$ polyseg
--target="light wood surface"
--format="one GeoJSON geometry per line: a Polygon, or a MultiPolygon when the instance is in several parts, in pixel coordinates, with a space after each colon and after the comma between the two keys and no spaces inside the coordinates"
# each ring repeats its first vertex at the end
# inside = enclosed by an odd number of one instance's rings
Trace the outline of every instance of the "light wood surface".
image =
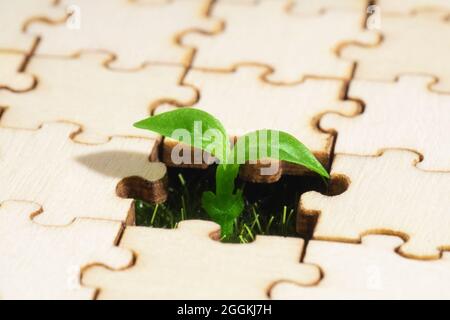
{"type": "Polygon", "coordinates": [[[419,155],[413,152],[398,150],[388,150],[378,157],[366,157],[346,155],[337,155],[334,160],[331,173],[335,180],[346,180],[349,188],[344,192],[331,198],[313,191],[302,195],[300,203],[300,214],[319,214],[318,222],[314,232],[314,238],[320,240],[328,240],[352,242],[358,242],[364,234],[372,233],[400,235],[406,242],[399,249],[400,253],[407,257],[421,259],[439,259],[442,250],[450,249],[450,235],[447,230],[450,225],[450,173],[426,172],[418,169],[414,166],[420,159],[419,155]]]}
{"type": "Polygon", "coordinates": [[[0,89],[6,89],[14,91],[26,91],[32,88],[35,84],[36,80],[32,75],[25,73],[21,73],[20,70],[25,62],[26,60],[26,55],[22,53],[15,52],[6,52],[0,50],[0,89]]]}
{"type": "Polygon", "coordinates": [[[346,59],[356,60],[357,64],[355,79],[380,80],[394,81],[397,76],[407,73],[424,74],[437,77],[440,81],[432,86],[433,90],[439,91],[450,92],[450,64],[446,63],[450,53],[450,43],[441,39],[450,37],[450,23],[447,18],[449,13],[440,11],[426,11],[411,15],[382,14],[381,29],[383,40],[378,47],[365,48],[351,44],[342,48],[341,56],[346,59]]]}
{"type": "Polygon", "coordinates": [[[125,230],[120,246],[136,253],[136,263],[132,268],[119,272],[112,272],[103,268],[95,267],[88,269],[83,275],[82,281],[85,286],[100,287],[99,299],[267,299],[270,287],[278,280],[289,280],[304,285],[316,284],[320,276],[317,267],[299,263],[303,244],[302,239],[260,236],[252,244],[224,244],[209,238],[212,233],[218,233],[219,226],[211,222],[193,220],[181,222],[178,229],[172,230],[130,227],[125,230]]]}
{"type": "MultiPolygon", "coordinates": [[[[270,70],[266,68],[254,66],[239,67],[233,72],[210,72],[198,70],[190,70],[183,82],[198,89],[201,94],[198,102],[192,106],[212,114],[223,123],[228,133],[234,138],[261,129],[267,129],[280,130],[291,134],[307,146],[325,166],[327,166],[333,142],[333,136],[317,130],[317,121],[324,112],[334,112],[349,116],[360,113],[360,107],[358,103],[350,101],[342,101],[346,90],[345,81],[308,78],[302,83],[290,86],[275,86],[263,81],[261,77],[270,70]]],[[[288,169],[290,174],[305,174],[305,168],[291,165],[288,169]]],[[[170,106],[165,105],[156,109],[156,113],[172,110],[170,106]]],[[[171,150],[174,145],[171,141],[166,139],[166,148],[171,150]]],[[[165,154],[171,154],[169,150],[165,154]]],[[[286,167],[282,166],[283,172],[286,167]]]]}
{"type": "Polygon", "coordinates": [[[377,4],[383,12],[390,13],[394,13],[407,14],[419,11],[426,11],[430,10],[437,11],[446,12],[450,13],[450,1],[446,0],[377,0],[377,4]]]}
{"type": "Polygon", "coordinates": [[[218,2],[213,7],[212,16],[225,20],[225,28],[223,32],[212,37],[194,33],[186,34],[182,39],[183,44],[197,48],[193,62],[196,67],[211,69],[231,69],[238,64],[255,63],[264,64],[273,68],[275,73],[267,75],[268,80],[282,83],[298,81],[309,74],[318,77],[336,77],[346,79],[350,79],[354,63],[337,58],[336,52],[339,46],[348,41],[367,45],[378,44],[379,38],[377,34],[363,29],[365,13],[341,10],[330,11],[320,15],[299,16],[288,12],[287,2],[276,0],[265,0],[254,6],[238,6],[234,4],[218,2]]]}
{"type": "MultiPolygon", "coordinates": [[[[368,5],[368,1],[364,0],[341,0],[337,1],[333,0],[316,0],[312,1],[308,0],[281,0],[280,2],[287,4],[287,8],[289,12],[301,14],[319,14],[329,10],[353,10],[357,11],[364,12],[367,5],[368,5]]],[[[241,5],[257,5],[266,0],[220,0],[221,3],[241,5]]]]}
{"type": "Polygon", "coordinates": [[[362,244],[353,244],[319,241],[313,241],[309,242],[304,262],[319,265],[324,273],[323,279],[317,286],[307,287],[302,287],[286,282],[278,284],[271,290],[271,298],[276,299],[293,299],[297,300],[310,299],[394,299],[448,299],[450,295],[450,289],[448,285],[450,278],[450,257],[447,252],[442,260],[432,261],[425,261],[406,259],[397,254],[394,250],[404,243],[400,238],[387,236],[371,235],[363,237],[362,244]]]}
{"type": "Polygon", "coordinates": [[[27,22],[42,15],[43,13],[47,14],[48,18],[57,20],[63,18],[67,15],[64,10],[57,10],[53,5],[56,0],[35,0],[31,1],[27,0],[16,0],[12,1],[1,1],[0,6],[0,49],[17,51],[30,52],[36,38],[31,34],[25,34],[24,29],[27,22]]]}
{"type": "Polygon", "coordinates": [[[317,14],[322,13],[326,11],[339,10],[350,10],[361,13],[365,12],[368,5],[370,1],[364,0],[338,0],[340,1],[332,0],[313,0],[315,1],[307,0],[288,0],[291,6],[291,12],[301,14],[317,14]]]}
{"type": "Polygon", "coordinates": [[[72,1],[60,0],[59,8],[65,8],[68,4],[77,6],[80,13],[80,29],[69,30],[64,23],[56,25],[52,24],[34,23],[27,28],[29,32],[41,35],[43,39],[37,51],[40,54],[62,55],[67,56],[86,50],[101,50],[116,54],[117,60],[112,62],[111,66],[115,68],[135,69],[147,62],[160,62],[181,64],[189,62],[191,52],[188,48],[183,48],[176,43],[178,34],[186,30],[193,30],[212,33],[221,26],[220,22],[211,20],[206,16],[211,0],[189,0],[161,2],[135,2],[123,0],[80,0],[72,1]]]}
{"type": "Polygon", "coordinates": [[[432,92],[428,89],[436,82],[435,78],[423,76],[411,76],[403,75],[395,82],[381,82],[356,80],[351,82],[348,94],[349,98],[362,100],[365,104],[364,112],[358,116],[350,119],[333,114],[325,115],[320,122],[321,128],[325,130],[335,129],[338,133],[335,149],[336,153],[363,155],[376,155],[384,148],[401,148],[414,150],[422,154],[425,159],[417,166],[422,169],[434,171],[450,171],[450,94],[441,94],[432,92]]]}
{"type": "Polygon", "coordinates": [[[0,299],[94,299],[95,289],[83,288],[80,283],[80,275],[82,270],[91,265],[103,265],[115,270],[125,268],[132,263],[132,256],[131,252],[115,246],[122,229],[121,222],[104,221],[85,219],[78,219],[70,225],[58,227],[52,226],[41,226],[31,221],[31,215],[38,214],[41,210],[40,206],[31,203],[14,201],[2,202],[0,209],[0,273],[0,299]]]}
{"type": "Polygon", "coordinates": [[[161,201],[163,183],[166,169],[162,163],[149,163],[149,155],[153,153],[156,144],[154,140],[146,139],[114,137],[108,143],[97,145],[90,145],[75,143],[69,137],[80,129],[77,126],[63,123],[46,124],[38,131],[0,128],[0,181],[0,201],[13,199],[31,201],[42,205],[44,213],[35,218],[37,222],[48,225],[62,225],[70,223],[75,217],[84,217],[113,220],[125,222],[133,220],[132,200],[118,197],[115,190],[120,183],[120,195],[131,197],[147,195],[147,201],[161,201]],[[148,181],[151,187],[145,190],[139,190],[136,181],[128,186],[121,184],[121,179],[138,176],[148,181]]]}
{"type": "Polygon", "coordinates": [[[112,135],[157,137],[147,132],[134,128],[133,123],[149,116],[151,108],[166,100],[177,104],[184,105],[194,102],[196,98],[196,92],[193,88],[183,87],[179,84],[184,73],[184,68],[180,66],[151,65],[141,70],[133,72],[127,72],[111,71],[101,65],[109,57],[105,54],[95,53],[84,55],[73,59],[37,57],[32,58],[27,68],[27,72],[36,75],[38,79],[38,85],[34,90],[19,95],[6,92],[0,93],[0,105],[9,107],[0,120],[1,125],[9,127],[35,129],[44,122],[57,121],[67,121],[76,123],[81,125],[84,129],[74,138],[78,141],[88,143],[99,143],[107,141],[112,135]]]}

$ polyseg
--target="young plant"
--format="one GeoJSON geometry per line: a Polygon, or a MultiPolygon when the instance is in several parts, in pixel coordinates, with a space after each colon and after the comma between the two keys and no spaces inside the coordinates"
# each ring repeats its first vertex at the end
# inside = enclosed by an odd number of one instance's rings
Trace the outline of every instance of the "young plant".
{"type": "Polygon", "coordinates": [[[145,119],[134,124],[135,127],[152,131],[175,140],[191,147],[204,151],[213,156],[219,161],[216,171],[216,190],[207,192],[202,195],[202,206],[211,218],[221,226],[221,233],[222,239],[226,239],[233,234],[235,220],[240,216],[244,209],[244,202],[242,191],[235,188],[235,181],[239,173],[240,165],[250,161],[264,160],[268,158],[287,162],[303,166],[325,178],[329,178],[328,173],[307,147],[288,133],[272,130],[260,130],[250,133],[238,138],[235,144],[231,145],[228,134],[220,121],[204,111],[192,108],[181,108],[176,110],[164,113],[145,119]]]}

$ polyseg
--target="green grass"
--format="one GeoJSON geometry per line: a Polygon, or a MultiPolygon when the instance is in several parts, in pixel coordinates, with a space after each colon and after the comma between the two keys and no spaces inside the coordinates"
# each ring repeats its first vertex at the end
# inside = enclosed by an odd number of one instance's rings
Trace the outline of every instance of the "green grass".
{"type": "MultiPolygon", "coordinates": [[[[257,235],[268,235],[302,237],[307,236],[296,232],[296,216],[298,201],[302,193],[312,190],[323,191],[326,187],[322,179],[318,177],[283,177],[279,182],[271,184],[258,184],[248,183],[238,180],[238,186],[244,187],[245,209],[243,213],[235,222],[236,227],[233,236],[227,239],[227,242],[240,243],[252,242],[257,235]]],[[[175,228],[180,221],[194,219],[211,220],[201,206],[201,196],[204,191],[214,190],[214,167],[204,170],[169,168],[169,197],[166,203],[158,205],[149,204],[142,201],[136,201],[136,225],[163,228],[175,228]]]]}

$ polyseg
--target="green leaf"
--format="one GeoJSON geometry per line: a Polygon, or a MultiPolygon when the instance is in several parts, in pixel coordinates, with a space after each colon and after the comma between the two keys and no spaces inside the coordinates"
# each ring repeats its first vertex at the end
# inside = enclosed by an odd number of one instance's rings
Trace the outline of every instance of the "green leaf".
{"type": "Polygon", "coordinates": [[[145,119],[134,124],[135,127],[152,131],[199,149],[207,152],[216,157],[222,162],[226,161],[230,146],[229,139],[225,129],[218,119],[207,113],[201,110],[193,108],[179,108],[179,109],[167,112],[145,119]],[[184,139],[178,134],[183,131],[189,135],[189,139],[184,139]],[[173,133],[177,133],[176,137],[173,133]]]}
{"type": "Polygon", "coordinates": [[[228,160],[228,163],[235,162],[241,163],[249,161],[255,161],[263,159],[275,159],[301,165],[326,178],[329,178],[329,174],[308,148],[294,137],[288,133],[272,130],[260,130],[244,135],[238,139],[231,155],[230,156],[234,158],[228,160]]]}

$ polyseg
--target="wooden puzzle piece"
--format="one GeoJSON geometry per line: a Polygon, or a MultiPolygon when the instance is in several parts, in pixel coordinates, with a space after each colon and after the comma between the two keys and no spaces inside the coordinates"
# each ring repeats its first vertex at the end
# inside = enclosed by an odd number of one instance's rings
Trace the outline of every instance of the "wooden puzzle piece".
{"type": "Polygon", "coordinates": [[[442,260],[432,261],[425,261],[405,259],[393,251],[404,242],[400,238],[388,236],[370,235],[364,237],[361,244],[354,244],[318,241],[310,241],[304,260],[307,263],[318,265],[323,270],[324,276],[319,285],[305,288],[287,282],[277,284],[271,291],[271,298],[276,299],[376,299],[448,299],[450,295],[450,289],[448,285],[450,278],[450,257],[447,252],[442,260]]]}
{"type": "Polygon", "coordinates": [[[99,145],[87,145],[73,142],[69,137],[81,128],[74,125],[63,123],[44,124],[38,131],[0,128],[0,182],[0,201],[13,199],[32,201],[43,206],[44,213],[35,218],[38,223],[50,225],[61,225],[70,223],[75,217],[85,217],[130,222],[135,217],[131,208],[132,200],[124,198],[135,198],[159,202],[166,200],[164,184],[166,169],[162,163],[149,163],[149,155],[153,152],[156,143],[153,139],[114,137],[107,143],[99,145]]]}
{"type": "Polygon", "coordinates": [[[350,79],[353,68],[353,62],[339,59],[335,52],[343,42],[355,42],[364,45],[376,45],[379,41],[379,35],[370,31],[364,31],[362,27],[365,13],[340,10],[326,12],[320,15],[298,16],[287,11],[286,2],[277,0],[264,0],[254,6],[238,6],[229,3],[217,2],[213,8],[213,15],[222,18],[226,25],[223,32],[212,37],[189,33],[182,37],[182,42],[197,49],[193,63],[195,67],[218,70],[229,70],[240,64],[257,63],[272,67],[274,72],[267,75],[267,79],[273,82],[282,83],[293,82],[301,80],[306,76],[327,77],[350,79]]]}
{"type": "Polygon", "coordinates": [[[335,114],[325,115],[320,122],[320,127],[325,130],[335,129],[338,133],[334,152],[339,153],[362,155],[377,155],[382,149],[391,148],[401,148],[413,150],[422,154],[424,159],[417,166],[422,169],[433,171],[450,171],[450,136],[449,132],[450,118],[450,94],[441,94],[432,92],[427,89],[437,80],[430,77],[403,75],[395,82],[355,81],[351,82],[348,94],[349,98],[363,100],[366,106],[363,113],[357,117],[348,119],[335,114]]]}
{"type": "MultiPolygon", "coordinates": [[[[184,80],[184,84],[188,84],[198,89],[201,94],[199,100],[194,106],[215,116],[222,122],[230,135],[234,138],[261,129],[268,129],[281,130],[291,134],[297,138],[315,153],[316,157],[327,167],[333,142],[333,136],[320,131],[317,127],[317,121],[324,112],[334,112],[350,116],[358,113],[360,108],[358,103],[351,101],[342,101],[346,89],[345,82],[341,80],[332,80],[307,78],[304,82],[293,85],[285,86],[271,85],[261,79],[264,74],[270,71],[266,68],[253,66],[243,66],[238,68],[233,72],[210,72],[191,69],[184,80]]],[[[284,164],[279,169],[289,174],[305,174],[306,168],[284,164]]],[[[173,140],[165,139],[164,162],[171,164],[170,158],[174,144],[173,140]]],[[[156,109],[156,113],[173,109],[165,105],[156,109]]],[[[272,176],[259,176],[252,179],[261,180],[272,180],[272,176]]]]}
{"type": "Polygon", "coordinates": [[[9,90],[18,92],[25,91],[32,89],[36,82],[34,76],[24,73],[19,72],[26,60],[26,55],[21,53],[15,52],[8,52],[0,51],[0,90],[5,88],[9,90]]]}
{"type": "Polygon", "coordinates": [[[19,50],[25,52],[30,52],[34,44],[35,38],[34,36],[24,33],[24,29],[28,21],[35,17],[37,17],[44,12],[48,15],[49,19],[56,20],[64,18],[67,14],[62,10],[57,10],[54,6],[55,0],[16,0],[12,1],[1,1],[0,6],[0,49],[6,50],[19,50]]]}
{"type": "Polygon", "coordinates": [[[391,13],[395,13],[408,14],[420,11],[432,10],[441,11],[446,11],[450,13],[450,0],[377,0],[377,5],[381,8],[382,12],[391,13]]]}
{"type": "MultiPolygon", "coordinates": [[[[131,252],[114,246],[122,230],[122,226],[120,222],[83,219],[78,219],[68,226],[60,227],[38,225],[31,220],[31,215],[39,214],[41,208],[37,205],[32,203],[13,201],[6,201],[1,204],[0,209],[0,263],[0,296],[5,299],[94,299],[95,290],[81,287],[80,280],[81,271],[88,266],[101,264],[116,270],[126,268],[131,264],[133,259],[131,252]]],[[[61,209],[65,204],[61,203],[61,209]]]]}
{"type": "Polygon", "coordinates": [[[30,62],[26,70],[38,77],[38,85],[36,89],[20,95],[6,92],[0,93],[0,104],[7,107],[0,121],[3,126],[20,128],[35,129],[45,122],[58,121],[65,121],[74,122],[81,125],[83,130],[75,136],[75,140],[86,143],[101,143],[106,141],[112,136],[135,136],[144,134],[141,130],[136,129],[131,125],[136,121],[149,116],[152,108],[163,101],[170,101],[181,105],[190,104],[196,100],[196,92],[193,88],[183,87],[179,84],[185,71],[184,67],[178,66],[150,65],[143,69],[133,72],[126,72],[112,71],[106,68],[102,68],[101,64],[109,56],[99,53],[95,54],[84,54],[77,58],[62,58],[34,57],[30,62]]]}
{"type": "Polygon", "coordinates": [[[330,197],[314,192],[310,192],[302,195],[300,203],[300,214],[307,215],[319,214],[317,223],[314,233],[314,238],[320,240],[334,240],[348,242],[358,242],[364,234],[381,234],[398,235],[406,241],[399,249],[399,253],[410,258],[427,259],[438,259],[442,251],[450,249],[450,234],[447,230],[450,226],[450,173],[436,172],[428,172],[417,169],[414,165],[421,159],[418,154],[403,150],[389,150],[377,157],[366,157],[347,155],[337,155],[334,160],[331,173],[334,181],[341,181],[341,184],[348,184],[348,189],[341,194],[330,197]]]}
{"type": "Polygon", "coordinates": [[[211,234],[219,232],[219,226],[214,223],[205,221],[182,221],[176,230],[157,229],[141,227],[129,227],[125,230],[120,246],[132,250],[136,256],[136,265],[126,270],[115,272],[96,267],[90,268],[83,274],[82,283],[87,286],[100,287],[99,299],[268,299],[267,294],[274,282],[288,279],[303,285],[313,285],[321,278],[317,267],[299,263],[304,240],[292,238],[260,236],[251,244],[225,244],[211,239],[211,234]]]}
{"type": "Polygon", "coordinates": [[[395,15],[383,14],[381,23],[383,38],[382,43],[375,48],[365,48],[352,44],[344,45],[341,51],[342,57],[358,61],[355,75],[355,79],[394,81],[398,75],[408,73],[425,74],[437,77],[440,81],[432,86],[432,90],[450,92],[450,65],[446,62],[450,54],[450,43],[441,40],[450,37],[450,23],[447,18],[448,13],[428,11],[410,15],[395,15]]]}
{"type": "Polygon", "coordinates": [[[124,69],[137,68],[148,62],[160,62],[181,64],[190,62],[190,50],[177,45],[177,36],[185,30],[193,30],[197,32],[212,33],[221,27],[221,23],[211,20],[207,16],[210,0],[191,0],[160,2],[133,2],[122,0],[81,0],[71,1],[61,0],[59,6],[75,5],[79,13],[79,22],[80,28],[68,29],[65,24],[53,25],[38,23],[30,25],[29,31],[42,35],[42,40],[37,50],[38,54],[44,54],[69,56],[86,50],[99,50],[106,51],[115,55],[117,59],[111,63],[111,67],[124,69]]]}
{"type": "Polygon", "coordinates": [[[305,14],[317,14],[322,13],[329,10],[352,10],[361,12],[365,12],[370,2],[366,0],[342,0],[338,1],[332,0],[317,0],[313,1],[307,0],[290,0],[290,9],[292,13],[305,14]]]}

